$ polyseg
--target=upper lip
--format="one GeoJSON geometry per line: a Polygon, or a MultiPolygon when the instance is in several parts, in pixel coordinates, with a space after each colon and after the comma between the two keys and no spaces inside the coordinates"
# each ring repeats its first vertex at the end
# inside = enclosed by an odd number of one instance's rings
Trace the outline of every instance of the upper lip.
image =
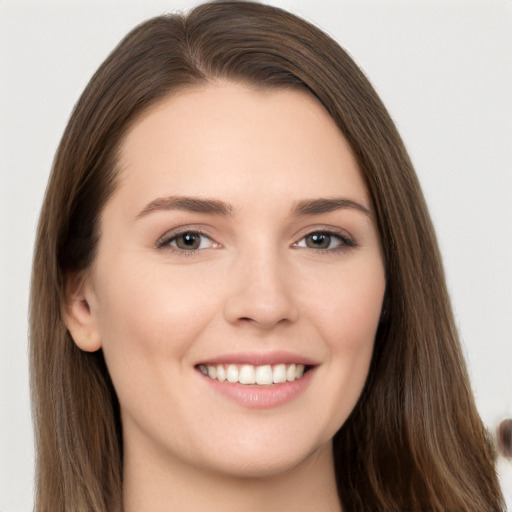
{"type": "Polygon", "coordinates": [[[203,360],[197,363],[212,366],[222,364],[246,364],[255,366],[285,364],[301,364],[305,366],[315,366],[319,363],[306,356],[289,351],[274,351],[270,352],[247,352],[227,353],[203,360]]]}

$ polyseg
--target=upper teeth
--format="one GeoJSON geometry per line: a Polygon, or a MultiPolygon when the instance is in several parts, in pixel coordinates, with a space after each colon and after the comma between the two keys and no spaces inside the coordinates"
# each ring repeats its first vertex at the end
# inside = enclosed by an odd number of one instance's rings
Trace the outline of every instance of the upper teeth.
{"type": "Polygon", "coordinates": [[[199,369],[203,374],[220,381],[227,381],[230,383],[268,385],[293,381],[303,376],[305,368],[303,364],[290,364],[264,365],[260,366],[231,364],[227,365],[199,365],[199,369]]]}

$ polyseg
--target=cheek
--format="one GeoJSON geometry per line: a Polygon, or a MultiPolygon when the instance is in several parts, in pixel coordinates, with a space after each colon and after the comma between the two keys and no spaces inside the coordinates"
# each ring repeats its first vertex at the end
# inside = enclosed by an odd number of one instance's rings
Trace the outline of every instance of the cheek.
{"type": "MultiPolygon", "coordinates": [[[[354,265],[343,271],[334,270],[323,278],[325,285],[319,294],[318,290],[311,298],[305,309],[311,311],[315,318],[314,322],[320,331],[332,354],[340,352],[355,356],[360,352],[366,353],[368,346],[373,347],[375,335],[380,319],[383,300],[386,285],[383,266],[380,259],[372,258],[359,265],[354,265]]],[[[311,284],[310,289],[315,289],[311,284]]]]}
{"type": "Polygon", "coordinates": [[[197,287],[198,283],[189,278],[177,274],[147,271],[147,267],[140,271],[136,262],[126,263],[118,261],[116,267],[106,266],[110,271],[98,276],[97,282],[101,284],[97,292],[98,301],[96,314],[106,361],[114,383],[119,382],[122,387],[126,381],[129,389],[133,384],[133,375],[140,376],[139,382],[157,372],[160,367],[165,374],[170,370],[179,373],[190,348],[199,337],[206,324],[211,320],[215,295],[199,293],[197,287]]]}
{"type": "Polygon", "coordinates": [[[338,277],[332,276],[327,294],[327,300],[322,300],[323,308],[317,307],[317,317],[315,323],[322,339],[328,347],[329,361],[325,371],[326,387],[330,392],[325,394],[326,409],[331,415],[330,424],[333,432],[338,430],[350,414],[360,396],[367,378],[374,347],[375,335],[379,324],[385,287],[384,271],[381,264],[365,266],[364,272],[358,271],[347,273],[339,273],[338,277]]]}
{"type": "Polygon", "coordinates": [[[97,277],[97,282],[102,284],[98,289],[98,308],[97,315],[99,319],[104,342],[108,344],[114,343],[122,332],[130,338],[154,340],[154,344],[164,340],[169,344],[169,337],[199,327],[199,319],[205,316],[208,308],[207,299],[211,299],[211,295],[198,293],[200,282],[195,282],[193,276],[185,275],[181,272],[160,272],[148,270],[147,266],[128,261],[117,264],[115,269],[108,265],[107,270],[97,277]]]}
{"type": "Polygon", "coordinates": [[[187,386],[193,354],[193,348],[211,322],[214,314],[216,297],[210,293],[197,293],[202,280],[196,279],[188,272],[172,273],[167,267],[166,272],[147,271],[147,264],[139,272],[135,259],[129,264],[121,261],[106,275],[97,277],[102,289],[98,290],[98,317],[106,363],[120,403],[124,429],[131,434],[148,431],[165,445],[162,433],[173,432],[177,438],[185,439],[187,432],[182,427],[190,424],[191,419],[188,404],[181,399],[188,395],[190,403],[194,403],[193,391],[187,386]],[[167,411],[172,411],[173,424],[171,429],[167,411]]]}

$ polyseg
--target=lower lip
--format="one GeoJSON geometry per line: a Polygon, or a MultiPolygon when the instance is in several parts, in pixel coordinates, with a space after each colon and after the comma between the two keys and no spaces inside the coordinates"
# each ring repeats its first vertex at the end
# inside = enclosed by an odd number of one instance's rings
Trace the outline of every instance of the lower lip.
{"type": "Polygon", "coordinates": [[[312,368],[300,378],[291,382],[270,385],[266,386],[256,385],[245,385],[237,383],[222,382],[203,375],[201,372],[200,375],[214,391],[226,397],[244,407],[255,409],[269,409],[283,405],[293,400],[303,393],[311,381],[315,369],[312,368]]]}

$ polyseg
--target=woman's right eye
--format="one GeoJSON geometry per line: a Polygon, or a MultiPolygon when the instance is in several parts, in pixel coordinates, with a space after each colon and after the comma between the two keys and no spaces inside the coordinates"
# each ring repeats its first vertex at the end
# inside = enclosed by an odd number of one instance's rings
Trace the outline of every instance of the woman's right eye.
{"type": "Polygon", "coordinates": [[[175,250],[180,251],[186,251],[191,252],[218,246],[209,236],[197,231],[186,231],[176,234],[165,235],[162,239],[157,242],[157,248],[163,248],[170,247],[175,250]]]}

